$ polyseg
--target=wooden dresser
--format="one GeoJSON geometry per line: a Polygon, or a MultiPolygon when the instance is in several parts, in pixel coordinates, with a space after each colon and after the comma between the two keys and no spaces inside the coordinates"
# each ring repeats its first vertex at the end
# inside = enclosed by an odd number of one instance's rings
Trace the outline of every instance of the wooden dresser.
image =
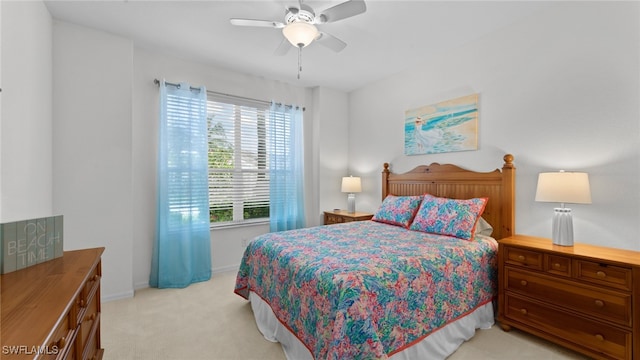
{"type": "Polygon", "coordinates": [[[363,221],[370,220],[373,216],[373,214],[360,212],[350,213],[345,210],[336,210],[332,211],[324,211],[324,224],[326,225],[340,223],[356,221],[363,221]]]}
{"type": "Polygon", "coordinates": [[[104,351],[101,347],[100,338],[100,296],[101,258],[104,248],[89,249],[64,252],[63,256],[28,268],[0,276],[1,306],[0,331],[0,359],[101,359],[104,351]]]}
{"type": "Polygon", "coordinates": [[[518,235],[499,240],[499,303],[498,320],[505,331],[509,331],[511,326],[541,337],[596,359],[640,359],[640,252],[623,250],[577,243],[570,247],[556,246],[548,239],[518,235]]]}

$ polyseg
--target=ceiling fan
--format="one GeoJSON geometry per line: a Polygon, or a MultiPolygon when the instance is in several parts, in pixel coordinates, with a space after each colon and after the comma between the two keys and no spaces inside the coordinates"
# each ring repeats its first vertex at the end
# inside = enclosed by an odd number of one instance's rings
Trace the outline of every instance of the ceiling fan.
{"type": "Polygon", "coordinates": [[[316,26],[337,21],[363,13],[367,10],[364,0],[351,0],[338,4],[323,11],[317,16],[313,8],[303,3],[303,0],[298,0],[298,7],[287,7],[285,10],[285,16],[283,22],[269,20],[261,20],[234,18],[230,19],[231,24],[239,26],[265,27],[270,28],[281,29],[285,38],[274,52],[277,56],[286,54],[292,45],[300,50],[315,41],[337,52],[341,51],[346,47],[346,43],[336,37],[325,32],[319,31],[316,26]]]}

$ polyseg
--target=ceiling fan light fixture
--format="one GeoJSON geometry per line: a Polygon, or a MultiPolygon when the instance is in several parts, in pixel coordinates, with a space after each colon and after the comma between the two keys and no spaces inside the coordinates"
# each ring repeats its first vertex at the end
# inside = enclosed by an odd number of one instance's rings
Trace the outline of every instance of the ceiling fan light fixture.
{"type": "Polygon", "coordinates": [[[316,27],[312,24],[298,21],[299,22],[293,22],[285,26],[282,30],[283,34],[288,41],[294,46],[300,48],[305,47],[311,43],[318,35],[318,31],[316,27]]]}

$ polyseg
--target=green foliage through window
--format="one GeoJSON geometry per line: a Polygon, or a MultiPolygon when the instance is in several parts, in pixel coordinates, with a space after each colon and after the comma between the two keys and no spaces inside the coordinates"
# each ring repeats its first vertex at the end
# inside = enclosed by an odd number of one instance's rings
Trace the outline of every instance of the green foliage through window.
{"type": "Polygon", "coordinates": [[[268,111],[266,103],[258,103],[253,106],[232,103],[226,98],[221,100],[210,94],[207,108],[209,147],[208,159],[209,169],[209,198],[211,223],[240,222],[245,220],[269,218],[269,178],[267,144],[268,111]]]}

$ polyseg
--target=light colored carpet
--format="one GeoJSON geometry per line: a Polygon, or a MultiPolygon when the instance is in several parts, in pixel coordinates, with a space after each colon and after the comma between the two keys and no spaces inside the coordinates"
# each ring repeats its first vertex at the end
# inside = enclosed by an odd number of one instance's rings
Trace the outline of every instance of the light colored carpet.
{"type": "MultiPolygon", "coordinates": [[[[101,326],[102,346],[105,350],[104,360],[162,360],[237,360],[285,360],[281,346],[264,339],[257,329],[249,303],[233,293],[235,273],[215,274],[210,281],[194,284],[184,289],[145,289],[137,291],[133,298],[102,303],[101,326]]],[[[495,325],[492,329],[477,331],[476,336],[461,346],[449,359],[453,360],[470,359],[505,360],[509,359],[534,360],[587,359],[582,356],[516,330],[505,332],[495,325]]]]}

